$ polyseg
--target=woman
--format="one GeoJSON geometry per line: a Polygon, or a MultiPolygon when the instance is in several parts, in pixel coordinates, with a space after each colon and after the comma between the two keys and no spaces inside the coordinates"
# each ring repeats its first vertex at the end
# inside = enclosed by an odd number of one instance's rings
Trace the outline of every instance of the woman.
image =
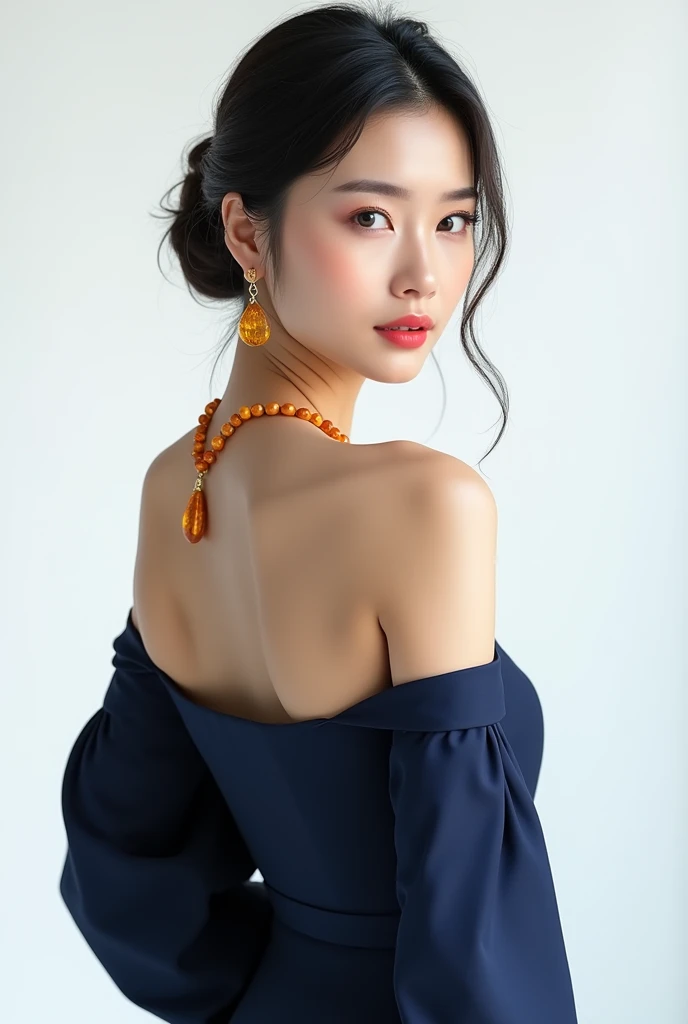
{"type": "Polygon", "coordinates": [[[278,25],[255,43],[234,69],[216,109],[214,133],[192,150],[170,232],[187,281],[196,294],[241,302],[238,349],[224,395],[207,405],[192,429],[153,460],[143,484],[133,606],[114,645],[114,672],[103,703],[74,743],[63,780],[63,808],[69,846],[60,889],[72,917],[109,975],[129,999],[167,1022],[438,1024],[572,1024],[577,1017],[545,842],[533,801],[542,755],[542,716],[533,685],[494,639],[497,508],[484,478],[460,460],[413,442],[350,443],[355,401],[365,379],[399,384],[415,379],[469,285],[476,289],[462,311],[461,340],[473,364],[490,381],[471,350],[473,314],[505,256],[506,232],[500,167],[486,109],[467,75],[420,22],[344,4],[309,10],[278,25]],[[487,274],[478,288],[474,272],[486,262],[487,274]]]}

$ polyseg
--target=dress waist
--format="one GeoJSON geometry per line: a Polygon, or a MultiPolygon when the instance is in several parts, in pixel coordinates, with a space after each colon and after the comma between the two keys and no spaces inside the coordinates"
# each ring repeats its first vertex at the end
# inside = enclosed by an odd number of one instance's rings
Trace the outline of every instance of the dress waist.
{"type": "Polygon", "coordinates": [[[308,935],[316,939],[349,946],[383,949],[395,948],[400,911],[380,914],[351,913],[305,904],[278,891],[264,883],[274,910],[275,918],[294,930],[308,935]]]}

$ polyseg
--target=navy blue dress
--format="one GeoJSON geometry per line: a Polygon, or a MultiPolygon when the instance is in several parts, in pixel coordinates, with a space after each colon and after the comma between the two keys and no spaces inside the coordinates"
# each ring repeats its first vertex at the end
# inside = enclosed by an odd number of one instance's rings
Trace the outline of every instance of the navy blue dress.
{"type": "Polygon", "coordinates": [[[124,631],[114,640],[113,673],[102,704],[77,737],[66,764],[61,797],[69,849],[60,881],[61,897],[93,953],[128,1000],[173,1024],[576,1024],[574,998],[546,845],[533,800],[542,756],[543,726],[540,704],[531,682],[497,643],[492,663],[414,680],[376,693],[331,718],[281,724],[258,723],[198,706],[150,658],[129,613],[124,631]],[[250,881],[257,867],[265,881],[250,881]]]}

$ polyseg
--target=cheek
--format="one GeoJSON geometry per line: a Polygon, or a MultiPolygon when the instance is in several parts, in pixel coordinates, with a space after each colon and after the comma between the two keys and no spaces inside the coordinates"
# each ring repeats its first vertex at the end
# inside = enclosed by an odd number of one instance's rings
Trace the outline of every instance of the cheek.
{"type": "Polygon", "coordinates": [[[320,292],[320,298],[329,304],[345,305],[354,301],[360,303],[363,289],[369,285],[369,270],[360,256],[360,250],[352,245],[347,245],[345,233],[338,232],[336,239],[313,234],[308,245],[311,282],[317,282],[320,292]]]}

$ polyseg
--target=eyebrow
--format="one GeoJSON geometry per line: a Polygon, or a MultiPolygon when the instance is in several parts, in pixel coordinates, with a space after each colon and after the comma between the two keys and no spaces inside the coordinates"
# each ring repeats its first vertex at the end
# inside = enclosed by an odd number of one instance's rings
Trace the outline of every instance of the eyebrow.
{"type": "MultiPolygon", "coordinates": [[[[332,192],[366,192],[375,193],[401,199],[410,199],[413,194],[410,190],[387,182],[371,179],[356,179],[332,188],[332,192]]],[[[437,198],[441,202],[459,201],[466,199],[477,199],[477,190],[470,186],[444,192],[437,198]]]]}

